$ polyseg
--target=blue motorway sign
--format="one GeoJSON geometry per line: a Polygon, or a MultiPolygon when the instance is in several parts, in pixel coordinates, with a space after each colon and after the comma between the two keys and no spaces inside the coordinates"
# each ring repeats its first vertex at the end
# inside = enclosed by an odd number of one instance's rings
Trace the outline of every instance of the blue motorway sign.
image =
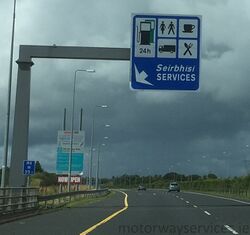
{"type": "Polygon", "coordinates": [[[131,73],[130,80],[132,89],[167,90],[197,90],[199,87],[200,63],[200,47],[201,25],[201,16],[167,15],[132,15],[132,35],[131,58],[131,73]]]}
{"type": "Polygon", "coordinates": [[[23,162],[23,175],[34,175],[35,173],[35,161],[25,160],[23,162]]]}

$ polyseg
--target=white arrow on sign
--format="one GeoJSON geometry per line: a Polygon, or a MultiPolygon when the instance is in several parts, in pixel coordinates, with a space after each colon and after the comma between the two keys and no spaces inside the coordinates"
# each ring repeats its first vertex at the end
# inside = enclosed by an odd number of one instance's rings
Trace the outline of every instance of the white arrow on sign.
{"type": "Polygon", "coordinates": [[[149,85],[154,85],[149,82],[145,80],[148,76],[148,74],[144,71],[139,72],[136,66],[135,64],[136,82],[137,82],[149,85]]]}

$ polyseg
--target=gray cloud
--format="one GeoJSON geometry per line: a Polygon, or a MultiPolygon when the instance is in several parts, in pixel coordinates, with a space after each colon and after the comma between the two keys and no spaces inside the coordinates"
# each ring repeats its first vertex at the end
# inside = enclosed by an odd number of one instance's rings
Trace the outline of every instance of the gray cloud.
{"type": "MultiPolygon", "coordinates": [[[[59,0],[51,2],[47,0],[40,1],[18,0],[16,32],[15,57],[18,58],[18,44],[27,44],[90,46],[130,47],[130,16],[132,12],[158,13],[187,14],[198,14],[203,16],[201,76],[201,86],[199,92],[156,92],[130,91],[129,86],[129,62],[53,60],[34,60],[35,64],[32,69],[29,159],[40,160],[45,169],[55,171],[56,143],[57,131],[61,128],[63,109],[68,108],[68,127],[69,129],[74,70],[81,68],[96,68],[96,74],[79,73],[77,78],[76,127],[79,120],[78,115],[80,108],[84,108],[84,125],[86,133],[86,144],[89,148],[93,107],[98,104],[109,104],[110,109],[97,111],[95,145],[100,142],[104,134],[110,137],[106,147],[102,149],[102,175],[107,176],[126,173],[150,174],[164,174],[171,169],[181,172],[202,174],[213,172],[223,176],[244,174],[244,159],[249,158],[250,152],[246,146],[250,141],[249,89],[250,85],[248,62],[250,58],[248,52],[250,35],[247,29],[250,21],[246,10],[250,7],[248,1],[242,1],[240,5],[233,1],[167,1],[163,0],[149,1],[119,1],[115,0],[79,1],[70,2],[59,0]],[[111,123],[112,127],[106,130],[102,126],[106,123],[111,123]],[[229,168],[224,166],[228,162],[229,168]]],[[[1,73],[0,86],[0,132],[3,137],[8,71],[9,47],[12,5],[6,0],[0,2],[0,22],[6,22],[1,24],[1,40],[0,69],[1,73]]],[[[14,100],[17,66],[14,65],[13,95],[12,104],[14,100]]],[[[0,145],[2,145],[2,137],[0,137],[0,145]]]]}

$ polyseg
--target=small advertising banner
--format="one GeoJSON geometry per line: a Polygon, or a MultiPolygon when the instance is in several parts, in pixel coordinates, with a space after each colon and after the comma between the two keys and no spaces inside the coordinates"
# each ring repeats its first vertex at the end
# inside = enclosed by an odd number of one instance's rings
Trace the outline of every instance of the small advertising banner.
{"type": "MultiPolygon", "coordinates": [[[[57,178],[58,183],[61,184],[67,184],[68,182],[68,176],[66,175],[58,175],[57,178]]],[[[79,176],[71,176],[71,184],[80,184],[81,182],[81,177],[79,176]]]]}

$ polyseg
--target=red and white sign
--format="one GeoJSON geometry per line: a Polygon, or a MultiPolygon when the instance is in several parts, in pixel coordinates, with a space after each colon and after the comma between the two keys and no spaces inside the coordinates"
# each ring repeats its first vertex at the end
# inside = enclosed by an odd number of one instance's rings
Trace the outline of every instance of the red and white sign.
{"type": "MultiPolygon", "coordinates": [[[[61,184],[67,184],[68,182],[68,176],[66,175],[58,175],[58,183],[61,184]]],[[[81,182],[81,177],[79,176],[71,176],[71,183],[74,184],[80,184],[81,182]]]]}

